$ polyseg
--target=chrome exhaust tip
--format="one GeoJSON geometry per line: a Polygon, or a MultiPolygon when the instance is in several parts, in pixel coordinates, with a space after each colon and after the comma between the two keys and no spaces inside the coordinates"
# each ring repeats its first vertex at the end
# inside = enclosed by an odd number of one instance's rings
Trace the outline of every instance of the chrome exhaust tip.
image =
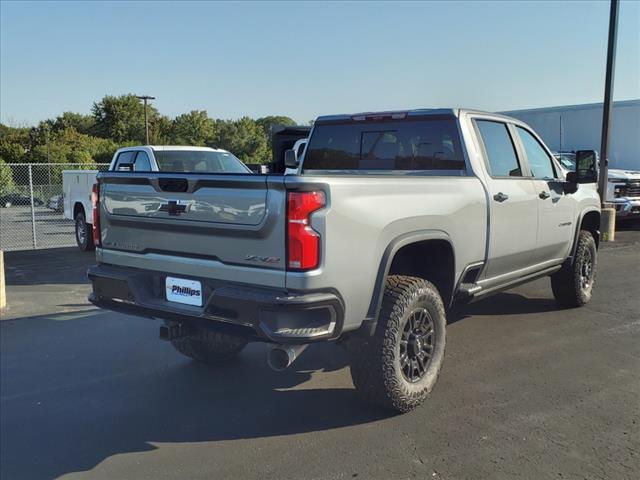
{"type": "Polygon", "coordinates": [[[275,344],[277,345],[272,346],[267,353],[267,362],[270,367],[271,368],[276,371],[283,371],[289,367],[306,348],[308,344],[292,345],[275,344]]]}

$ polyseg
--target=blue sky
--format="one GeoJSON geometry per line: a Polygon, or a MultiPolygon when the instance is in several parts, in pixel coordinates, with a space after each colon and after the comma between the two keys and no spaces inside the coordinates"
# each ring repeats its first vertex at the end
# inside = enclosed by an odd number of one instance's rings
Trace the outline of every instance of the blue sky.
{"type": "MultiPolygon", "coordinates": [[[[609,1],[529,2],[380,2],[326,3],[87,2],[1,2],[0,7],[0,120],[14,124],[30,124],[66,111],[89,112],[92,103],[106,94],[147,93],[157,97],[155,106],[170,117],[194,109],[203,109],[216,118],[286,114],[303,124],[321,114],[405,108],[459,106],[493,111],[602,101],[609,1]]],[[[621,2],[615,93],[615,99],[640,98],[640,1],[621,2]]]]}

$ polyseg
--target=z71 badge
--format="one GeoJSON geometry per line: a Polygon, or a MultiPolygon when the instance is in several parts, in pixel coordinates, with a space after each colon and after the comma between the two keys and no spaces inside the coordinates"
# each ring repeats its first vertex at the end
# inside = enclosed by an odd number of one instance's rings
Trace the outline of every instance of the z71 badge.
{"type": "Polygon", "coordinates": [[[275,264],[280,262],[280,257],[265,256],[261,256],[248,254],[245,256],[245,260],[252,261],[267,263],[275,264]]]}

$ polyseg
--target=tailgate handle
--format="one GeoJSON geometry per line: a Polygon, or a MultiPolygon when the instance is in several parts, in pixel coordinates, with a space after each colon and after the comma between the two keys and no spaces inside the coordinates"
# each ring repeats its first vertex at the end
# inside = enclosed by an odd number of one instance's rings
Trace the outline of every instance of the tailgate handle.
{"type": "Polygon", "coordinates": [[[181,178],[159,178],[159,186],[162,191],[169,192],[186,192],[188,189],[188,180],[181,178]]]}

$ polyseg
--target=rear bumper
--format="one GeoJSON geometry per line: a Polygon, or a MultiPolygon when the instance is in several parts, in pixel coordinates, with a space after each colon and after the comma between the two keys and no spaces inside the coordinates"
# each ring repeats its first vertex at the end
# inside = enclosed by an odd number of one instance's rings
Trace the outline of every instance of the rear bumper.
{"type": "Polygon", "coordinates": [[[202,282],[204,304],[201,308],[167,301],[165,297],[165,274],[161,272],[105,265],[96,265],[88,269],[88,276],[94,286],[88,300],[98,307],[133,315],[159,319],[207,328],[247,338],[251,340],[284,343],[306,343],[337,338],[342,332],[344,305],[336,291],[301,293],[243,285],[237,285],[201,278],[188,277],[202,282]]]}

